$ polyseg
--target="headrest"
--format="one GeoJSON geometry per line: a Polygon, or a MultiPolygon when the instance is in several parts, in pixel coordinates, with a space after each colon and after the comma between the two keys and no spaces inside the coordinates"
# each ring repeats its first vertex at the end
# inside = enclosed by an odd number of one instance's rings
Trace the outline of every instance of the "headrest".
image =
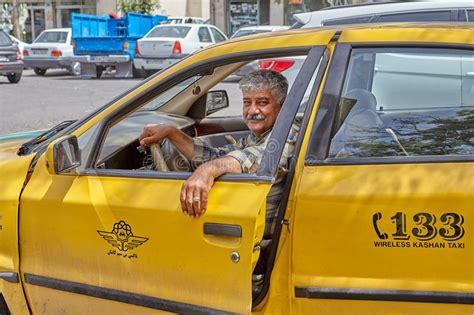
{"type": "Polygon", "coordinates": [[[369,91],[362,89],[354,89],[350,91],[343,97],[346,99],[350,99],[355,101],[355,103],[353,109],[359,110],[363,109],[367,109],[375,111],[376,110],[377,102],[375,95],[369,91]]]}

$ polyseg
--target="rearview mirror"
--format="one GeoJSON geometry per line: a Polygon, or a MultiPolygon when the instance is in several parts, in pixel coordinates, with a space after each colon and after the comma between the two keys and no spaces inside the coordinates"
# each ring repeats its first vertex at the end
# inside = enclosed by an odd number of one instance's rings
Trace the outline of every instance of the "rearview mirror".
{"type": "Polygon", "coordinates": [[[207,115],[209,115],[229,106],[229,102],[227,92],[224,90],[220,90],[218,91],[211,91],[207,93],[206,105],[207,111],[206,109],[207,115]]]}
{"type": "Polygon", "coordinates": [[[46,161],[48,170],[50,174],[59,174],[64,173],[76,168],[81,165],[81,161],[80,152],[77,139],[73,134],[68,136],[62,137],[50,144],[47,149],[46,154],[46,161]]]}

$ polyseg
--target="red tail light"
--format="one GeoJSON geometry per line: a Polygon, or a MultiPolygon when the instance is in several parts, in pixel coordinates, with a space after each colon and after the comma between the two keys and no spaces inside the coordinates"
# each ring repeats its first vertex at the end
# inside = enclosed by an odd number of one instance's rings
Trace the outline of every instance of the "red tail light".
{"type": "Polygon", "coordinates": [[[123,50],[125,51],[129,51],[129,43],[130,42],[126,41],[124,42],[123,43],[123,50]]]}
{"type": "Polygon", "coordinates": [[[75,41],[72,41],[71,45],[72,45],[73,51],[75,54],[76,49],[76,45],[75,41]]]}
{"type": "Polygon", "coordinates": [[[180,54],[182,53],[182,49],[181,46],[180,41],[176,40],[178,41],[175,41],[172,52],[174,54],[180,54]]]}
{"type": "Polygon", "coordinates": [[[55,57],[59,57],[62,56],[62,52],[59,50],[54,50],[51,52],[51,56],[55,57]]]}
{"type": "Polygon", "coordinates": [[[295,61],[293,60],[261,60],[263,61],[259,61],[259,67],[262,69],[268,69],[280,72],[284,71],[288,69],[292,66],[294,65],[295,61]]]}
{"type": "Polygon", "coordinates": [[[16,59],[17,61],[22,60],[22,57],[20,52],[18,50],[16,54],[16,59]]]}
{"type": "Polygon", "coordinates": [[[134,53],[136,55],[140,55],[139,46],[137,41],[136,43],[134,53]]]}
{"type": "Polygon", "coordinates": [[[29,56],[29,52],[25,49],[24,51],[23,49],[23,56],[29,56]]]}

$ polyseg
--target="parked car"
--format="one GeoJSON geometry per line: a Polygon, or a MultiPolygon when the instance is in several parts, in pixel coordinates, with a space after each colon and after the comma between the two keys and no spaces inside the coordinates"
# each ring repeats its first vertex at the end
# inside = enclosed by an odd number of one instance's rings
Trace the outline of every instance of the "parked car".
{"type": "Polygon", "coordinates": [[[369,23],[400,22],[474,22],[474,1],[426,1],[395,3],[373,3],[349,6],[331,7],[317,11],[297,14],[293,15],[297,22],[291,28],[300,28],[317,27],[335,25],[369,23]]]}
{"type": "Polygon", "coordinates": [[[290,27],[288,26],[267,25],[263,25],[259,26],[251,26],[243,27],[238,30],[230,37],[231,39],[243,36],[257,34],[276,31],[286,30],[290,27]]]}
{"type": "MultiPolygon", "coordinates": [[[[227,41],[198,52],[154,76],[87,116],[24,144],[17,156],[18,142],[1,142],[0,172],[4,189],[0,189],[0,305],[1,313],[96,314],[106,310],[111,314],[136,314],[154,310],[177,313],[300,314],[470,314],[474,303],[473,254],[474,209],[471,202],[474,189],[474,89],[474,29],[468,24],[411,24],[350,26],[284,32],[276,36],[254,36],[234,41],[227,41]],[[250,133],[241,116],[209,118],[209,114],[230,104],[220,84],[225,77],[250,60],[290,57],[298,54],[306,58],[282,106],[257,174],[227,174],[216,180],[207,202],[207,212],[197,220],[182,214],[179,194],[185,180],[192,174],[190,169],[156,170],[152,152],[137,150],[144,122],[171,124],[193,138],[213,144],[227,142],[228,135],[241,136],[250,133]],[[300,126],[271,239],[263,239],[266,203],[291,126],[296,123],[300,126]],[[260,280],[264,285],[252,292],[252,279],[260,280]]],[[[162,144],[167,163],[179,158],[179,154],[162,144]]]]}
{"type": "Polygon", "coordinates": [[[196,24],[204,24],[208,22],[209,21],[199,17],[168,17],[168,19],[160,23],[163,24],[187,24],[191,23],[196,24]]]}
{"type": "MultiPolygon", "coordinates": [[[[297,23],[292,26],[291,29],[337,25],[367,23],[392,22],[440,22],[444,21],[449,22],[466,22],[464,21],[474,22],[474,2],[470,1],[428,1],[430,2],[396,3],[369,3],[337,7],[332,7],[317,11],[297,14],[295,16],[297,23]]],[[[273,64],[269,61],[265,64],[274,66],[271,68],[278,71],[280,65],[286,65],[284,74],[290,81],[294,79],[299,70],[303,60],[297,56],[292,58],[280,59],[273,64]]],[[[229,79],[233,81],[238,81],[248,72],[262,67],[262,65],[254,62],[249,64],[245,67],[240,69],[229,79]]]]}
{"type": "Polygon", "coordinates": [[[23,59],[23,51],[28,44],[18,39],[11,35],[9,35],[12,40],[16,43],[19,49],[20,53],[23,59]]]}
{"type": "Polygon", "coordinates": [[[216,27],[211,25],[195,24],[175,24],[171,25],[158,25],[151,30],[141,39],[137,41],[134,63],[135,68],[143,72],[143,75],[148,75],[155,71],[163,69],[175,63],[184,57],[189,55],[198,50],[213,44],[227,39],[226,35],[216,27]]]}
{"type": "Polygon", "coordinates": [[[2,30],[0,30],[0,75],[6,76],[10,83],[18,83],[21,79],[23,68],[23,64],[20,52],[17,44],[2,30]]]}
{"type": "Polygon", "coordinates": [[[45,75],[48,69],[57,68],[67,69],[71,74],[78,75],[80,74],[80,64],[77,62],[71,62],[69,57],[73,56],[73,47],[71,44],[71,39],[72,37],[70,28],[61,28],[59,29],[49,29],[42,32],[32,44],[27,45],[23,52],[25,66],[33,68],[35,73],[40,76],[45,75]]]}

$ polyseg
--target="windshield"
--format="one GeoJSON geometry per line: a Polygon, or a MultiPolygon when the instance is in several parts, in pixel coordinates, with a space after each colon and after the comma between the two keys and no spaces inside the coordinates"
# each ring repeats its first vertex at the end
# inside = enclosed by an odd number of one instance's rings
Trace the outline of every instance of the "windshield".
{"type": "Polygon", "coordinates": [[[188,87],[199,80],[201,77],[199,74],[198,76],[194,76],[185,80],[174,86],[160,95],[156,98],[152,100],[149,104],[145,105],[140,111],[152,111],[156,110],[162,106],[170,100],[176,96],[188,87]]]}
{"type": "Polygon", "coordinates": [[[191,28],[192,27],[180,26],[167,26],[165,27],[158,27],[154,29],[146,36],[147,38],[156,37],[167,37],[180,38],[184,38],[188,33],[191,28]]]}
{"type": "Polygon", "coordinates": [[[0,46],[10,46],[12,43],[12,41],[9,36],[2,31],[0,31],[0,46]]]}
{"type": "Polygon", "coordinates": [[[68,33],[66,32],[51,31],[49,32],[43,32],[35,41],[35,43],[66,43],[68,33]]]}

